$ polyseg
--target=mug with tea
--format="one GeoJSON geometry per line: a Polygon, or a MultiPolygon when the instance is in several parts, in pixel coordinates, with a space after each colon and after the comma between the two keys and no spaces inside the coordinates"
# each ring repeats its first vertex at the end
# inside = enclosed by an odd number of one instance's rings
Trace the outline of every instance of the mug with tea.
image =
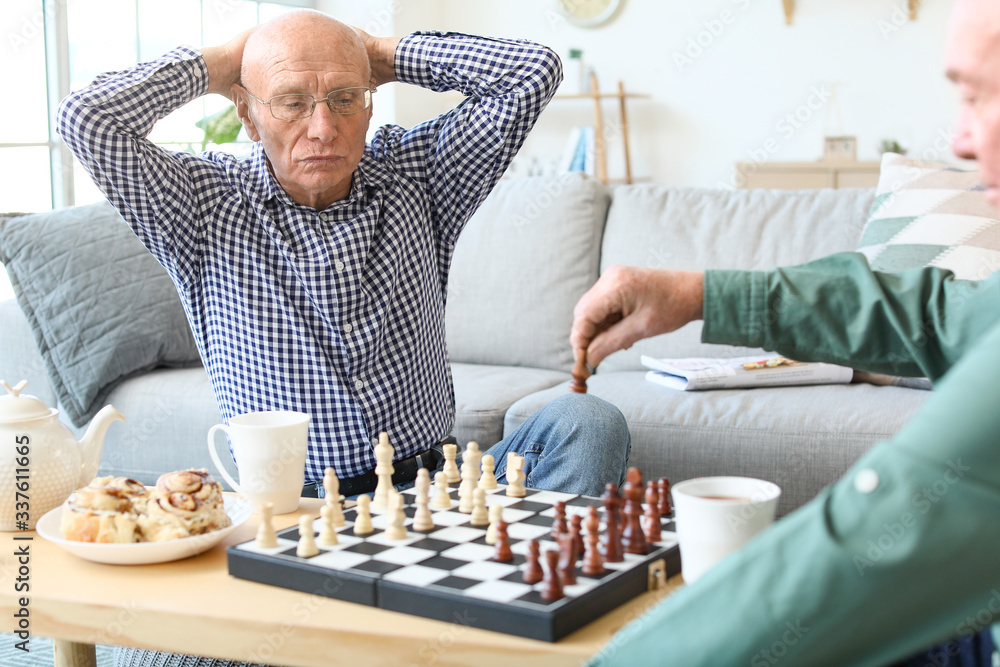
{"type": "Polygon", "coordinates": [[[221,476],[238,492],[248,498],[255,512],[259,512],[264,503],[270,502],[274,505],[273,514],[293,513],[298,507],[304,483],[304,472],[308,441],[309,416],[304,413],[289,411],[264,411],[233,416],[226,424],[216,424],[208,431],[208,446],[210,454],[221,476]],[[240,481],[234,480],[224,467],[216,448],[215,434],[218,430],[228,434],[240,481]]]}
{"type": "Polygon", "coordinates": [[[725,556],[737,550],[773,522],[777,504],[781,491],[777,485],[763,480],[741,477],[703,477],[682,481],[672,487],[675,516],[675,524],[681,555],[682,573],[685,583],[692,583],[725,556]]]}

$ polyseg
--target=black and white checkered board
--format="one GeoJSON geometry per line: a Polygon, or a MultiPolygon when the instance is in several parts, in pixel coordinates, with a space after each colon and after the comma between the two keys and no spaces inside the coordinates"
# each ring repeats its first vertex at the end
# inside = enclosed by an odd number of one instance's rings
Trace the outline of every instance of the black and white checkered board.
{"type": "MultiPolygon", "coordinates": [[[[503,484],[497,490],[487,491],[487,505],[503,504],[514,562],[500,563],[492,560],[495,548],[485,543],[486,528],[470,526],[470,515],[457,512],[457,489],[451,489],[452,508],[432,509],[435,529],[421,534],[410,529],[405,540],[390,540],[385,536],[386,516],[382,511],[372,511],[373,533],[362,538],[353,534],[354,508],[345,510],[346,525],[338,529],[339,544],[332,547],[319,546],[320,554],[306,560],[295,555],[299,535],[297,526],[278,532],[278,547],[264,550],[251,541],[228,548],[229,572],[235,577],[444,621],[460,620],[475,627],[554,642],[647,590],[649,567],[662,559],[668,577],[681,570],[672,517],[662,518],[662,538],[645,557],[626,553],[624,562],[606,564],[606,574],[586,577],[577,565],[578,584],[565,587],[565,598],[550,603],[540,599],[541,584],[523,584],[521,572],[530,539],[538,538],[542,553],[557,546],[550,535],[557,500],[565,500],[568,514],[586,514],[590,505],[598,506],[603,523],[604,508],[598,499],[579,495],[528,489],[525,498],[506,497],[503,484]]],[[[413,522],[415,490],[405,491],[407,527],[413,522]]],[[[318,536],[321,525],[319,518],[314,524],[318,536]]]]}

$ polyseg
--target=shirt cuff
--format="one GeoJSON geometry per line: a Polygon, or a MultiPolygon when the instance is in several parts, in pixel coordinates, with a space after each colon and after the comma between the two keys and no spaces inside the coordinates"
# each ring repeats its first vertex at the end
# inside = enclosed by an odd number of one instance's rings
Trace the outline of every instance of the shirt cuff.
{"type": "Polygon", "coordinates": [[[702,342],[753,347],[760,347],[763,343],[765,326],[768,322],[766,291],[766,273],[757,271],[711,270],[705,272],[703,294],[703,319],[702,342]]]}

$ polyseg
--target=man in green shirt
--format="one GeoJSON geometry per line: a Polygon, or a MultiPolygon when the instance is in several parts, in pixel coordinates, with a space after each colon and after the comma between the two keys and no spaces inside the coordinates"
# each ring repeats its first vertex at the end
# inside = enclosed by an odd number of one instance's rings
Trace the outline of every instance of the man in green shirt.
{"type": "MultiPolygon", "coordinates": [[[[571,343],[586,350],[592,364],[642,338],[671,331],[694,319],[705,319],[703,341],[761,347],[804,361],[825,361],[877,372],[929,376],[935,383],[935,394],[893,440],[872,447],[843,478],[706,574],[621,631],[594,660],[593,665],[881,665],[948,638],[985,630],[1000,614],[1000,273],[978,283],[955,280],[950,272],[931,268],[884,275],[871,271],[862,255],[845,252],[799,266],[764,272],[708,271],[703,274],[618,267],[609,270],[577,305],[571,343]]],[[[956,0],[949,32],[947,74],[958,86],[963,103],[954,151],[962,157],[977,157],[989,200],[1000,204],[1000,4],[993,0],[956,0]]]]}

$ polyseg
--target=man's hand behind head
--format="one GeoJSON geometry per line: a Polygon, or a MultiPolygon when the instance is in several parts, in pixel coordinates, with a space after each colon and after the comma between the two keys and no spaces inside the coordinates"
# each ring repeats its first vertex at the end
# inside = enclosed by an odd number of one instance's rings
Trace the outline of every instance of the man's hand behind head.
{"type": "Polygon", "coordinates": [[[595,367],[606,357],[616,351],[627,348],[641,339],[675,330],[688,323],[702,318],[703,290],[703,274],[699,272],[667,271],[634,267],[614,266],[606,271],[597,282],[580,300],[574,309],[574,321],[571,333],[571,344],[574,349],[587,348],[588,365],[595,367]]]}

